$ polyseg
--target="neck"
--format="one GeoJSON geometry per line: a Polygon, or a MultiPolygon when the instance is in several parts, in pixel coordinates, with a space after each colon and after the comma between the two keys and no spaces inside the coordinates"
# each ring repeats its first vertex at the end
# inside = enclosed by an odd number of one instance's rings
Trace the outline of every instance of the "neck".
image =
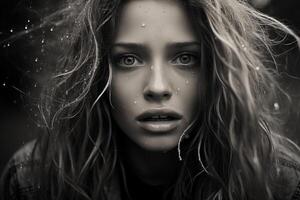
{"type": "Polygon", "coordinates": [[[176,148],[167,152],[155,151],[150,151],[143,149],[135,144],[131,140],[127,138],[122,139],[123,145],[122,155],[125,166],[127,170],[130,170],[132,174],[133,174],[146,184],[155,186],[164,185],[168,185],[172,184],[178,175],[180,167],[180,160],[179,162],[176,148]]]}

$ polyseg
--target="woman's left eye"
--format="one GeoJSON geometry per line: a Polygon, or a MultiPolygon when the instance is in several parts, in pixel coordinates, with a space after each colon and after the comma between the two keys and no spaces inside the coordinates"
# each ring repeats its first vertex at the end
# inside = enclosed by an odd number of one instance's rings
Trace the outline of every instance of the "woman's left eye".
{"type": "Polygon", "coordinates": [[[181,54],[173,59],[171,62],[172,64],[186,66],[190,65],[194,65],[198,63],[199,60],[198,57],[192,54],[188,53],[183,53],[185,54],[181,54]]]}

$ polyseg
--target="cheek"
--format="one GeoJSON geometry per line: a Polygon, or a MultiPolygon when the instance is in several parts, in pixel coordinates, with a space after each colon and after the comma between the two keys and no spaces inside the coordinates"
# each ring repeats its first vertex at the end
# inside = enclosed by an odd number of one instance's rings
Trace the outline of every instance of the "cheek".
{"type": "Polygon", "coordinates": [[[194,74],[194,73],[185,77],[180,87],[176,87],[181,89],[180,90],[177,94],[181,104],[186,116],[188,121],[190,121],[195,115],[199,110],[200,106],[201,108],[200,102],[200,98],[204,91],[202,90],[203,86],[201,82],[201,78],[198,74],[194,74]]]}
{"type": "Polygon", "coordinates": [[[135,79],[128,74],[125,74],[113,73],[112,77],[111,86],[111,98],[112,104],[115,109],[115,112],[118,112],[119,115],[129,115],[132,113],[136,112],[137,102],[137,98],[139,89],[137,84],[138,80],[135,79]]]}

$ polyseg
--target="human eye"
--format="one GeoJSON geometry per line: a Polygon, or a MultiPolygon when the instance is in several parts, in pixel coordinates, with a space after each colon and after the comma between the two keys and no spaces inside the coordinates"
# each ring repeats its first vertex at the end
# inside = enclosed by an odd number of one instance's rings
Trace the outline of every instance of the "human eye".
{"type": "Polygon", "coordinates": [[[175,65],[184,66],[195,66],[199,61],[199,57],[194,53],[193,53],[186,52],[182,53],[178,55],[173,59],[172,58],[171,64],[175,65]]]}
{"type": "Polygon", "coordinates": [[[115,58],[115,62],[118,66],[125,67],[129,67],[127,68],[141,66],[145,64],[143,62],[138,56],[131,54],[122,54],[124,55],[120,55],[115,58]]]}

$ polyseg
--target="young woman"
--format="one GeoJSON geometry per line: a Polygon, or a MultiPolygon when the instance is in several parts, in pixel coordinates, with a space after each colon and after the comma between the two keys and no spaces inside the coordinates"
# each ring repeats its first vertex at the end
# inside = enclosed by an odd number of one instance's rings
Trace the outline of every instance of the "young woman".
{"type": "Polygon", "coordinates": [[[112,0],[77,0],[67,8],[55,14],[64,16],[63,22],[73,30],[70,43],[51,83],[44,92],[40,108],[47,132],[17,152],[10,162],[2,178],[2,193],[4,199],[102,199],[115,200],[157,199],[198,200],[274,199],[279,200],[300,199],[300,169],[297,145],[277,134],[276,119],[272,103],[278,87],[271,69],[265,65],[272,56],[272,46],[276,41],[268,35],[270,29],[290,34],[299,42],[298,37],[281,23],[252,9],[244,1],[232,0],[184,0],[130,0],[126,1],[112,0]]]}

